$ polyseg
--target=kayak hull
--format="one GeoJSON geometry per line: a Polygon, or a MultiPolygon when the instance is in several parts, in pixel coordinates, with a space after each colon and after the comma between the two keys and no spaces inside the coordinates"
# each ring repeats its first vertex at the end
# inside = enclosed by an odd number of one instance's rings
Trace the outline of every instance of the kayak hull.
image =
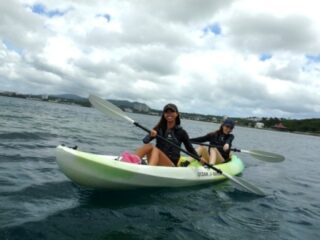
{"type": "MultiPolygon", "coordinates": [[[[215,172],[216,171],[201,166],[196,167],[192,166],[188,167],[171,167],[155,166],[141,165],[118,161],[118,156],[101,155],[79,151],[63,146],[56,147],[56,156],[57,162],[62,172],[70,179],[74,182],[82,186],[98,189],[126,189],[158,187],[184,187],[205,184],[225,180],[224,176],[215,172]]],[[[226,163],[217,165],[215,167],[232,176],[240,174],[244,168],[243,162],[237,156],[233,155],[232,160],[226,163]]]]}

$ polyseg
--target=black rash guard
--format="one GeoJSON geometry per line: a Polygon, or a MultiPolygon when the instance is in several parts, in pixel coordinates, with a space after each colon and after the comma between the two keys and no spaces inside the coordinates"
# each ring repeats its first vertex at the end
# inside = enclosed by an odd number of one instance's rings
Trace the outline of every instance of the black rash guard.
{"type": "MultiPolygon", "coordinates": [[[[177,126],[172,129],[167,129],[165,130],[161,128],[157,131],[158,135],[163,137],[181,148],[181,144],[183,143],[187,151],[192,154],[196,156],[198,156],[198,155],[191,143],[190,143],[188,134],[187,133],[181,126],[177,126]]],[[[169,143],[168,143],[160,138],[156,138],[156,147],[166,154],[169,158],[174,164],[176,167],[180,157],[180,150],[169,143]]],[[[150,134],[148,134],[142,141],[146,144],[153,140],[155,138],[150,136],[150,134]]]]}
{"type": "Polygon", "coordinates": [[[234,138],[234,135],[232,134],[225,134],[220,131],[215,131],[217,132],[212,132],[200,137],[190,139],[191,142],[198,143],[209,142],[211,146],[212,145],[217,146],[217,148],[220,153],[225,160],[228,160],[230,155],[230,149],[232,145],[232,142],[234,138]],[[224,151],[222,147],[226,144],[230,144],[228,145],[230,146],[228,151],[224,151]]]}

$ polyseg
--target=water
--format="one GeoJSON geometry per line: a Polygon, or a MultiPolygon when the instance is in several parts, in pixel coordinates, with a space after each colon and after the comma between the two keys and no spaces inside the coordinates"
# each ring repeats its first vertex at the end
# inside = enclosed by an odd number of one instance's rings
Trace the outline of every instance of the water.
{"type": "MultiPolygon", "coordinates": [[[[319,239],[320,210],[319,137],[237,127],[234,131],[236,138],[233,146],[244,149],[257,149],[286,155],[286,161],[282,163],[270,163],[259,161],[245,154],[238,154],[247,166],[241,177],[264,190],[269,195],[261,198],[239,191],[228,181],[217,185],[177,189],[158,189],[127,191],[98,191],[77,186],[65,177],[55,162],[55,147],[60,144],[77,145],[84,151],[106,154],[118,154],[124,150],[133,150],[141,144],[141,140],[145,133],[125,121],[110,118],[91,108],[11,98],[0,97],[0,239],[163,239],[319,239]]],[[[198,136],[219,127],[210,123],[182,120],[184,126],[192,136],[198,136]]],[[[150,129],[157,121],[157,117],[134,114],[129,114],[133,118],[150,129]]]]}

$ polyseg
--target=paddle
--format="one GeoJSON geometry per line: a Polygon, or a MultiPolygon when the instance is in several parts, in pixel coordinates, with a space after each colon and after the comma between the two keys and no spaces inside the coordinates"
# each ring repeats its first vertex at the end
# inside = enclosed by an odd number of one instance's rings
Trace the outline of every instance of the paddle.
{"type": "MultiPolygon", "coordinates": [[[[236,152],[247,153],[256,158],[263,161],[270,162],[281,162],[285,160],[285,157],[281,155],[273,153],[257,150],[248,150],[233,148],[232,148],[229,150],[236,152]]],[[[221,148],[223,147],[219,146],[203,143],[193,142],[191,143],[212,147],[221,148]]]]}
{"type": "MultiPolygon", "coordinates": [[[[89,99],[90,103],[96,108],[102,112],[108,115],[110,115],[111,114],[122,118],[125,119],[131,123],[149,133],[150,133],[150,130],[136,122],[125,114],[121,109],[111,103],[96,96],[90,94],[89,99]]],[[[264,196],[264,192],[252,184],[251,184],[247,182],[242,179],[232,176],[209,164],[205,163],[204,162],[205,165],[214,170],[218,173],[224,176],[230,180],[234,183],[240,186],[248,191],[257,195],[264,196]]],[[[176,145],[170,141],[163,137],[158,135],[157,137],[165,141],[193,158],[199,161],[202,161],[199,157],[192,154],[176,145]]]]}

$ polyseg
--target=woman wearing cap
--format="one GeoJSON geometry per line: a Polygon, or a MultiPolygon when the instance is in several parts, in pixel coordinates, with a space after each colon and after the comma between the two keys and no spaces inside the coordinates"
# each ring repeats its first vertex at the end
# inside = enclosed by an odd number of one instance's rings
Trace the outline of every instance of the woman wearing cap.
{"type": "Polygon", "coordinates": [[[202,143],[207,142],[216,147],[211,147],[207,148],[203,146],[198,146],[197,151],[198,153],[206,163],[208,163],[212,165],[222,163],[228,161],[230,158],[230,150],[234,136],[231,132],[233,129],[235,124],[232,119],[227,118],[223,122],[218,130],[214,132],[211,132],[203,136],[195,138],[190,139],[191,142],[196,143],[202,143]]]}
{"type": "Polygon", "coordinates": [[[173,166],[177,166],[178,161],[180,157],[180,151],[177,147],[173,146],[173,144],[180,147],[182,143],[183,143],[187,151],[192,154],[198,156],[196,151],[193,147],[189,140],[189,137],[187,133],[180,125],[180,117],[177,106],[173,104],[169,103],[163,108],[163,112],[161,118],[159,122],[143,140],[145,144],[140,148],[136,150],[136,154],[141,158],[146,155],[148,160],[148,165],[173,166]],[[164,138],[173,143],[171,144],[167,142],[160,138],[155,137],[160,136],[164,138]],[[156,138],[156,144],[155,146],[149,142],[156,138]]]}

